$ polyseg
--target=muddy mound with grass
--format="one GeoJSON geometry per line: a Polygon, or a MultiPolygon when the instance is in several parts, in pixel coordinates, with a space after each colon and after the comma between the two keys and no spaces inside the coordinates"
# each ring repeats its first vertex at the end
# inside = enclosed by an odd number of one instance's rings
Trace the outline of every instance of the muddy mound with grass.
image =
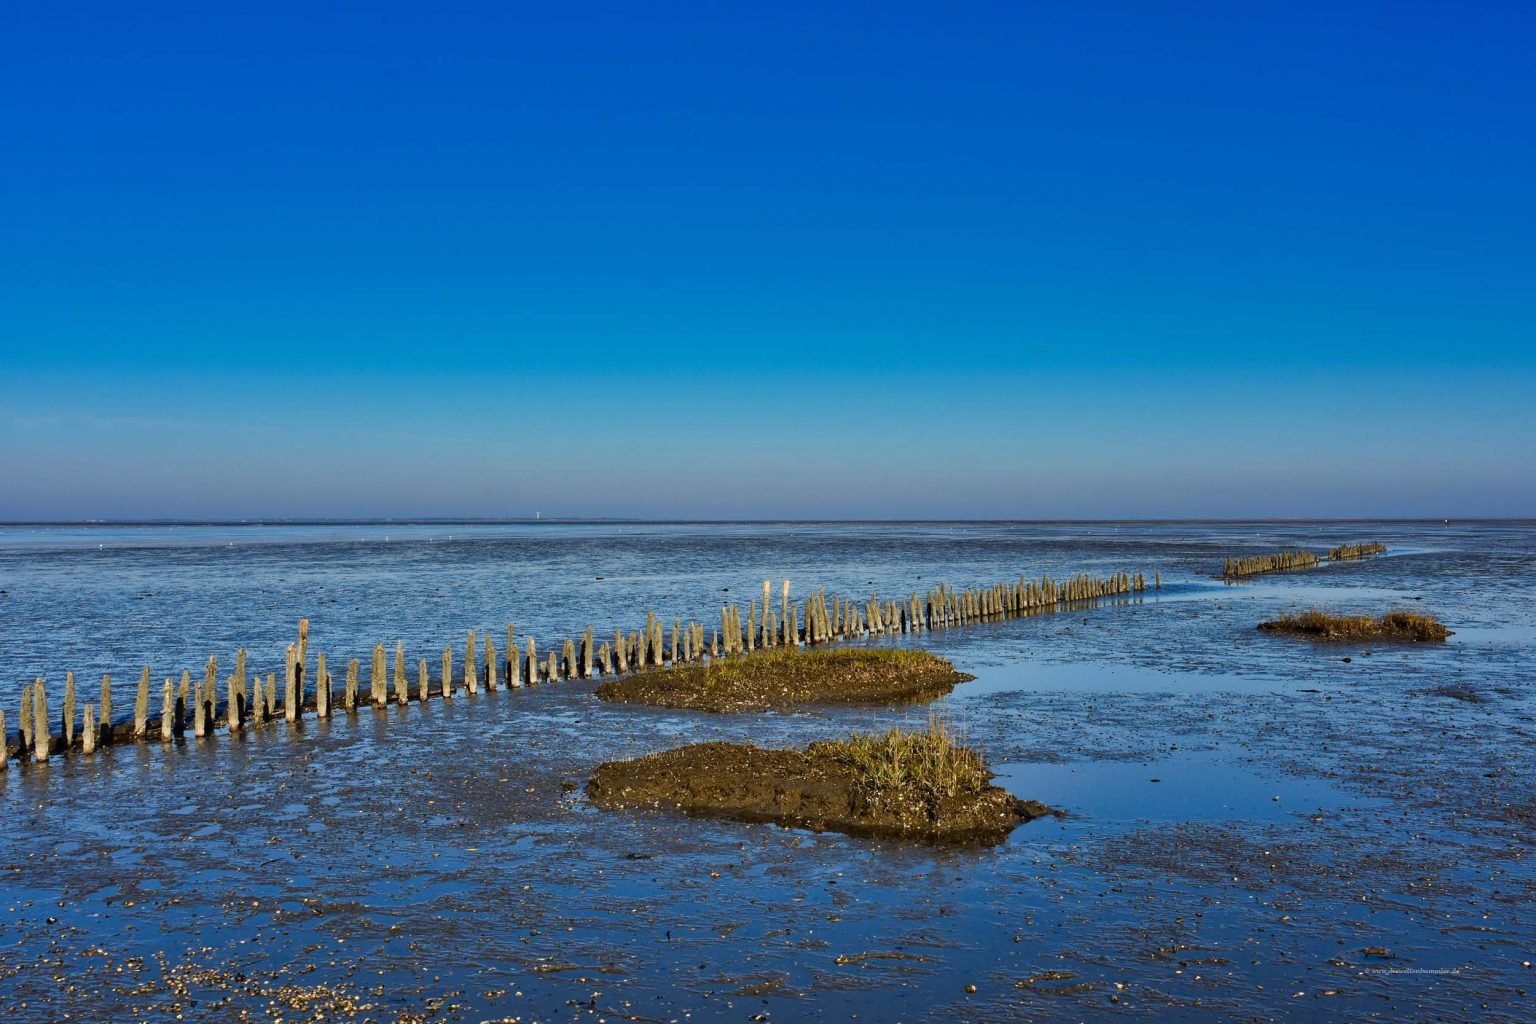
{"type": "Polygon", "coordinates": [[[718,742],[695,744],[635,759],[601,764],[587,785],[587,795],[596,806],[606,809],[662,807],[739,820],[761,821],[862,835],[950,842],[998,842],[1018,825],[1054,811],[1040,803],[1019,800],[991,783],[992,776],[977,753],[955,743],[948,731],[936,728],[914,734],[893,729],[880,735],[854,735],[843,741],[815,743],[803,750],[778,750],[718,742]]]}
{"type": "Polygon", "coordinates": [[[888,649],[833,649],[802,652],[794,648],[777,648],[710,662],[648,671],[605,682],[596,690],[599,699],[714,712],[755,711],[818,703],[905,703],[927,701],[947,693],[957,684],[975,678],[957,671],[950,662],[924,651],[888,649]]]}
{"type": "Polygon", "coordinates": [[[1325,641],[1442,642],[1453,633],[1431,616],[1407,611],[1393,611],[1379,617],[1331,615],[1316,608],[1306,612],[1288,614],[1272,621],[1262,623],[1257,627],[1263,631],[1325,641]]]}

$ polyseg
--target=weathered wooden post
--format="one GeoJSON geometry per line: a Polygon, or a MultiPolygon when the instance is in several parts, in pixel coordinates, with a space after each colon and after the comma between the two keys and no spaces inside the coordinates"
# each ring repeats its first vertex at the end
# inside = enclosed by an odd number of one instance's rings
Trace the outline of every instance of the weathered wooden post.
{"type": "Polygon", "coordinates": [[[203,688],[204,699],[209,705],[209,720],[208,725],[211,732],[213,724],[213,708],[216,703],[217,697],[218,667],[216,656],[212,656],[206,661],[203,688]]]}
{"type": "MultiPolygon", "coordinates": [[[[9,752],[4,711],[0,709],[0,774],[8,770],[9,752]]],[[[92,709],[90,705],[87,705],[87,718],[90,718],[92,709]]],[[[87,746],[85,752],[90,752],[93,746],[87,746]]]]}
{"type": "Polygon", "coordinates": [[[317,655],[316,686],[316,712],[317,718],[324,719],[329,717],[331,700],[331,679],[327,669],[326,655],[320,651],[317,655]]]}
{"type": "MultiPolygon", "coordinates": [[[[237,652],[235,673],[226,678],[226,723],[231,736],[239,731],[243,721],[248,713],[247,702],[244,693],[244,680],[243,651],[237,652]]],[[[185,672],[183,684],[184,691],[188,684],[185,672]]],[[[185,702],[183,701],[183,714],[185,702]]]]}
{"type": "Polygon", "coordinates": [[[486,684],[488,691],[494,692],[500,689],[500,680],[499,663],[497,653],[492,635],[488,629],[485,638],[485,646],[484,663],[486,684]]]}
{"type": "Polygon", "coordinates": [[[394,652],[393,667],[394,694],[396,703],[402,705],[408,703],[407,680],[404,659],[403,641],[398,641],[394,652]]]}
{"type": "Polygon", "coordinates": [[[150,670],[146,665],[141,676],[135,703],[134,714],[133,735],[136,740],[144,740],[147,734],[149,709],[150,689],[150,670]]]}
{"type": "Polygon", "coordinates": [[[267,720],[275,719],[277,703],[277,686],[275,673],[268,673],[266,680],[266,694],[265,699],[267,720]]]}
{"type": "Polygon", "coordinates": [[[526,666],[529,685],[536,685],[539,680],[539,667],[537,659],[535,639],[531,635],[526,642],[526,666]]]}
{"type": "Polygon", "coordinates": [[[612,649],[608,643],[605,642],[599,646],[598,657],[603,676],[609,676],[613,675],[612,649]]]}
{"type": "Polygon", "coordinates": [[[771,581],[766,578],[763,582],[762,595],[762,635],[760,639],[760,647],[767,648],[772,645],[772,637],[769,631],[768,622],[771,606],[771,581]]]}
{"type": "MultiPolygon", "coordinates": [[[[82,727],[82,752],[88,754],[93,753],[96,747],[97,737],[97,725],[95,709],[95,705],[89,703],[85,705],[82,727]]],[[[0,736],[4,736],[4,714],[0,711],[0,736]]],[[[0,764],[0,771],[5,767],[0,764]]]]}
{"type": "Polygon", "coordinates": [[[174,733],[173,711],[174,705],[174,687],[172,678],[167,677],[163,685],[160,733],[162,743],[168,743],[172,741],[174,733]]]}
{"type": "Polygon", "coordinates": [[[387,699],[386,658],[385,649],[382,643],[376,643],[373,653],[370,668],[370,702],[377,707],[383,707],[387,699]]]}
{"type": "Polygon", "coordinates": [[[204,683],[196,683],[194,694],[195,707],[194,712],[194,736],[202,739],[207,733],[206,707],[206,695],[204,691],[204,683]]]}
{"type": "Polygon", "coordinates": [[[416,663],[416,699],[425,704],[427,700],[427,658],[417,658],[416,663]]]}
{"type": "Polygon", "coordinates": [[[452,669],[453,658],[451,645],[444,647],[442,655],[442,669],[441,682],[442,696],[446,699],[451,699],[453,686],[452,669]]]}
{"type": "Polygon", "coordinates": [[[62,707],[62,732],[64,733],[66,750],[72,748],[75,734],[76,702],[75,681],[73,672],[67,672],[65,689],[62,707]]]}
{"type": "Polygon", "coordinates": [[[550,681],[557,681],[559,677],[559,665],[557,655],[553,650],[548,654],[548,662],[546,670],[546,678],[550,681]]]}
{"type": "Polygon", "coordinates": [[[355,711],[357,704],[360,664],[359,659],[354,658],[349,660],[345,678],[343,704],[344,710],[350,712],[355,711]]]}
{"type": "Polygon", "coordinates": [[[521,686],[520,653],[515,637],[515,624],[509,624],[507,628],[505,654],[505,675],[506,685],[510,688],[515,688],[521,686]]]}
{"type": "Polygon", "coordinates": [[[102,678],[101,693],[100,718],[99,719],[102,731],[102,738],[104,742],[111,743],[111,714],[112,710],[111,689],[111,674],[104,674],[102,678]]]}
{"type": "Polygon", "coordinates": [[[297,644],[289,644],[287,650],[287,660],[284,690],[284,715],[287,722],[292,723],[296,721],[298,716],[297,704],[298,698],[298,655],[299,649],[297,644]]]}
{"type": "Polygon", "coordinates": [[[465,689],[471,694],[476,694],[478,690],[478,677],[477,634],[474,630],[468,634],[466,644],[465,675],[465,689]]]}
{"type": "Polygon", "coordinates": [[[19,704],[19,748],[18,755],[19,759],[24,759],[31,751],[33,744],[33,721],[32,723],[35,684],[27,684],[23,689],[19,704]]]}
{"type": "Polygon", "coordinates": [[[616,662],[616,671],[621,674],[628,672],[628,660],[624,637],[621,630],[615,628],[612,652],[616,662]]]}
{"type": "Polygon", "coordinates": [[[590,624],[584,632],[581,646],[582,656],[582,678],[589,678],[593,677],[593,663],[594,659],[593,640],[593,628],[590,624]]]}
{"type": "Polygon", "coordinates": [[[577,671],[577,658],[574,640],[566,639],[563,644],[562,659],[564,664],[563,673],[565,679],[575,678],[577,671]]]}
{"type": "Polygon", "coordinates": [[[757,644],[756,627],[757,606],[755,601],[749,603],[749,612],[746,631],[746,653],[752,653],[755,649],[757,644]]]}
{"type": "Polygon", "coordinates": [[[34,756],[37,761],[47,761],[51,750],[51,731],[45,681],[41,677],[35,681],[33,689],[33,709],[34,756]]]}

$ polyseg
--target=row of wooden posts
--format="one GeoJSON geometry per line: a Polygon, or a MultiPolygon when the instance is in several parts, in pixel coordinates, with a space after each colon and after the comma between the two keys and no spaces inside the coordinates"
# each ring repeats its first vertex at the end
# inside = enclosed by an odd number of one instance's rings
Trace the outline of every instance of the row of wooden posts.
{"type": "MultiPolygon", "coordinates": [[[[760,648],[825,644],[851,639],[924,632],[1053,610],[1061,605],[1144,592],[1146,576],[1120,573],[1102,579],[1080,574],[1065,581],[1024,579],[985,588],[957,590],[942,583],[925,594],[914,592],[904,599],[856,602],[818,590],[798,604],[790,600],[790,581],[784,580],[776,609],[770,581],[764,581],[762,603],[750,602],[745,622],[737,605],[722,606],[718,630],[694,621],[673,620],[668,644],[664,622],[652,611],[641,630],[615,630],[612,641],[595,644],[593,627],[541,660],[535,638],[527,637],[520,649],[514,625],[507,626],[505,647],[498,653],[492,633],[469,633],[458,673],[454,648],[445,645],[435,684],[425,659],[417,659],[414,686],[409,682],[404,643],[396,642],[391,660],[384,644],[375,644],[368,670],[366,695],[361,694],[361,664],[355,657],[347,663],[339,695],[324,653],[317,653],[310,673],[308,620],[301,620],[296,641],[287,645],[281,692],[276,673],[248,673],[246,649],[237,650],[233,672],[224,678],[221,704],[218,658],[208,658],[201,681],[183,669],[178,685],[168,676],[161,687],[158,722],[151,718],[152,673],[146,666],[140,677],[131,719],[113,722],[112,677],[102,676],[99,704],[87,703],[80,714],[74,672],[66,675],[59,735],[54,734],[44,678],[23,687],[16,756],[46,761],[52,753],[93,752],[99,745],[126,742],[170,742],[189,731],[204,738],[220,727],[236,732],[278,721],[296,722],[308,712],[325,719],[336,711],[453,697],[456,689],[468,694],[561,680],[617,675],[746,654],[760,648]]],[[[12,753],[0,710],[0,742],[5,743],[2,771],[12,753]]]]}
{"type": "MultiPolygon", "coordinates": [[[[1271,554],[1238,558],[1226,557],[1222,576],[1228,579],[1311,567],[1321,563],[1320,557],[1309,551],[1302,550],[1292,551],[1288,550],[1271,554]]],[[[1378,542],[1343,545],[1329,549],[1328,559],[1332,561],[1359,559],[1388,551],[1387,546],[1378,542]]]]}

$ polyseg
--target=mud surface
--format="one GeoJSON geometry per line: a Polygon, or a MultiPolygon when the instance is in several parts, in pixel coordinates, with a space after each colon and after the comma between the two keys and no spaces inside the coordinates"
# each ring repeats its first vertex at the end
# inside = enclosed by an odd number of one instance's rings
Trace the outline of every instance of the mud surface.
{"type": "Polygon", "coordinates": [[[925,651],[908,649],[839,647],[803,652],[793,648],[769,649],[708,664],[647,671],[601,683],[596,690],[599,699],[674,708],[717,712],[756,711],[791,708],[807,704],[885,704],[925,702],[948,693],[957,685],[975,677],[956,671],[954,665],[925,651]]]}
{"type": "Polygon", "coordinates": [[[929,711],[826,706],[780,714],[706,714],[598,701],[584,682],[361,711],[327,721],[12,765],[0,780],[0,1005],[6,1022],[107,1021],[889,1021],[1530,1021],[1536,1014],[1536,775],[1536,530],[1529,524],[1187,524],[554,527],[418,543],[327,534],[231,534],[199,548],[178,536],[0,538],[0,654],[8,712],[22,684],[64,668],[131,679],[147,659],[159,678],[242,643],[278,670],[293,621],[310,614],[313,646],[341,660],[401,634],[413,659],[472,629],[514,620],[523,635],[571,636],[607,606],[701,613],[771,573],[857,594],[921,576],[962,584],[1022,572],[1161,568],[1164,589],[1143,599],[922,636],[922,645],[977,676],[932,705],[964,731],[1010,792],[1069,812],[1027,823],[995,846],[950,848],[652,811],[617,814],[596,809],[580,789],[599,764],[705,740],[788,747],[928,717],[929,711]],[[1253,624],[1302,606],[1368,613],[1412,602],[1457,630],[1446,643],[1416,647],[1264,641],[1253,624]],[[1207,577],[1227,551],[1322,547],[1353,539],[1389,542],[1392,554],[1228,586],[1207,577]]]}
{"type": "Polygon", "coordinates": [[[660,807],[747,821],[766,821],[859,835],[933,841],[986,843],[1000,841],[1019,824],[1052,813],[1044,804],[1017,799],[996,785],[928,801],[922,795],[869,793],[857,773],[828,749],[832,744],[814,744],[805,751],[761,749],[750,744],[698,743],[632,760],[599,765],[587,787],[587,795],[596,806],[609,809],[660,807]]]}

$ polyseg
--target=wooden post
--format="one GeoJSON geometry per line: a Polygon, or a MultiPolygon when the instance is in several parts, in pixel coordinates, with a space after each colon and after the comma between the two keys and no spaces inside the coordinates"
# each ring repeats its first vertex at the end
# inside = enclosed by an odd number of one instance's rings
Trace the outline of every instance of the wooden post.
{"type": "Polygon", "coordinates": [[[515,688],[521,686],[519,649],[515,639],[515,624],[509,624],[507,628],[505,654],[505,677],[506,685],[510,688],[515,688]]]}
{"type": "Polygon", "coordinates": [[[343,703],[344,710],[351,712],[356,709],[359,684],[359,675],[360,663],[358,659],[354,658],[349,660],[345,679],[343,703]]]}
{"type": "Polygon", "coordinates": [[[424,702],[428,700],[429,692],[429,677],[426,659],[419,659],[418,664],[418,697],[419,701],[424,702]]]}
{"type": "Polygon", "coordinates": [[[593,674],[593,662],[594,658],[593,641],[593,627],[589,625],[584,632],[581,648],[582,654],[582,667],[581,674],[583,678],[591,678],[593,674]]]}
{"type": "Polygon", "coordinates": [[[133,735],[136,740],[143,740],[147,733],[148,723],[150,691],[150,669],[145,667],[141,676],[135,703],[134,714],[133,735]]]}
{"type": "Polygon", "coordinates": [[[331,680],[327,668],[326,657],[324,653],[320,651],[317,655],[316,686],[316,712],[317,718],[324,719],[329,717],[331,698],[331,680]]]}
{"type": "Polygon", "coordinates": [[[564,641],[562,656],[564,678],[570,679],[575,677],[577,668],[577,659],[574,641],[568,639],[564,641]]]}
{"type": "Polygon", "coordinates": [[[394,692],[396,703],[403,705],[408,702],[407,682],[404,658],[403,642],[397,640],[394,656],[393,667],[394,692]]]}
{"type": "Polygon", "coordinates": [[[19,748],[18,757],[24,759],[30,751],[33,745],[33,722],[34,684],[27,684],[23,689],[20,700],[19,725],[19,748]]]}
{"type": "Polygon", "coordinates": [[[295,722],[298,716],[297,702],[298,698],[298,658],[299,648],[297,644],[290,644],[287,649],[287,669],[285,677],[284,694],[284,712],[285,720],[290,723],[295,722]]]}
{"type": "Polygon", "coordinates": [[[277,702],[277,686],[275,673],[268,673],[266,680],[266,718],[270,720],[275,717],[277,702]]]}
{"type": "Polygon", "coordinates": [[[386,658],[385,649],[382,643],[376,643],[373,653],[370,669],[370,702],[377,707],[381,707],[387,702],[386,658]]]}
{"type": "MultiPolygon", "coordinates": [[[[93,753],[96,747],[97,727],[95,705],[89,703],[85,705],[82,727],[82,752],[88,754],[93,753]]],[[[0,736],[4,736],[4,714],[0,711],[0,736]]],[[[0,770],[4,770],[4,765],[0,763],[0,770]]]]}
{"type": "Polygon", "coordinates": [[[466,690],[471,694],[478,693],[478,678],[477,635],[476,631],[471,631],[467,636],[465,667],[464,673],[466,690]]]}
{"type": "Polygon", "coordinates": [[[66,677],[66,683],[62,709],[62,723],[66,749],[72,748],[75,734],[76,700],[74,672],[67,672],[66,677]]]}
{"type": "Polygon", "coordinates": [[[111,674],[103,674],[101,688],[100,721],[104,739],[107,743],[111,741],[111,714],[112,710],[111,689],[111,674]]]}
{"type": "MultiPolygon", "coordinates": [[[[236,652],[235,657],[235,673],[224,680],[224,723],[229,726],[229,732],[231,736],[240,731],[240,724],[246,716],[245,699],[245,667],[242,663],[245,659],[240,656],[241,652],[236,652]]],[[[184,689],[187,685],[187,674],[182,672],[181,684],[184,689]]],[[[182,701],[182,717],[186,716],[186,701],[182,701]]]]}
{"type": "Polygon", "coordinates": [[[205,701],[210,705],[208,726],[211,732],[213,724],[212,717],[212,711],[217,699],[218,666],[216,656],[210,656],[205,665],[205,673],[203,691],[205,701]]]}
{"type": "Polygon", "coordinates": [[[195,688],[194,697],[195,702],[194,717],[194,735],[198,738],[203,738],[207,732],[206,709],[206,697],[203,683],[198,683],[195,688]]]}
{"type": "Polygon", "coordinates": [[[621,674],[628,672],[628,660],[625,641],[621,630],[615,628],[613,646],[613,655],[616,660],[616,671],[621,674]]]}
{"type": "Polygon", "coordinates": [[[236,654],[236,663],[234,679],[234,697],[238,698],[238,706],[233,698],[229,702],[235,708],[234,715],[230,720],[232,729],[240,724],[250,713],[251,702],[247,684],[247,651],[243,648],[238,648],[236,654]]]}
{"type": "Polygon", "coordinates": [[[763,582],[762,595],[762,635],[760,639],[760,647],[767,648],[773,645],[768,623],[771,605],[771,581],[766,578],[763,582]]]}
{"type": "Polygon", "coordinates": [[[174,688],[172,679],[167,676],[163,685],[160,734],[162,743],[168,743],[172,741],[174,732],[173,711],[174,705],[174,688]]]}
{"type": "Polygon", "coordinates": [[[757,609],[756,602],[752,601],[749,605],[745,644],[747,653],[751,653],[755,650],[757,641],[756,635],[756,621],[757,609]]]}
{"type": "MultiPolygon", "coordinates": [[[[0,774],[8,770],[9,752],[4,711],[0,709],[0,774]]],[[[92,714],[92,706],[87,704],[86,714],[88,721],[92,714]]],[[[86,752],[90,752],[94,744],[85,747],[86,752]]]]}
{"type": "Polygon", "coordinates": [[[453,686],[452,675],[452,668],[453,658],[451,646],[445,646],[442,655],[442,671],[441,680],[442,696],[446,699],[451,699],[453,686]]]}
{"type": "Polygon", "coordinates": [[[484,659],[486,683],[488,691],[497,691],[500,687],[499,663],[492,635],[488,630],[485,637],[485,652],[484,659]]]}
{"type": "Polygon", "coordinates": [[[51,730],[45,683],[40,677],[35,683],[33,689],[34,702],[33,709],[34,756],[37,761],[47,761],[51,750],[51,730]]]}
{"type": "Polygon", "coordinates": [[[559,667],[556,653],[552,650],[548,656],[548,663],[546,671],[546,676],[549,681],[554,681],[558,680],[559,674],[559,667]]]}
{"type": "Polygon", "coordinates": [[[535,639],[531,636],[526,640],[526,665],[529,685],[534,685],[538,683],[539,669],[536,652],[535,639]]]}
{"type": "Polygon", "coordinates": [[[604,642],[599,648],[598,655],[599,663],[603,676],[611,676],[613,672],[612,649],[608,643],[604,642]]]}

